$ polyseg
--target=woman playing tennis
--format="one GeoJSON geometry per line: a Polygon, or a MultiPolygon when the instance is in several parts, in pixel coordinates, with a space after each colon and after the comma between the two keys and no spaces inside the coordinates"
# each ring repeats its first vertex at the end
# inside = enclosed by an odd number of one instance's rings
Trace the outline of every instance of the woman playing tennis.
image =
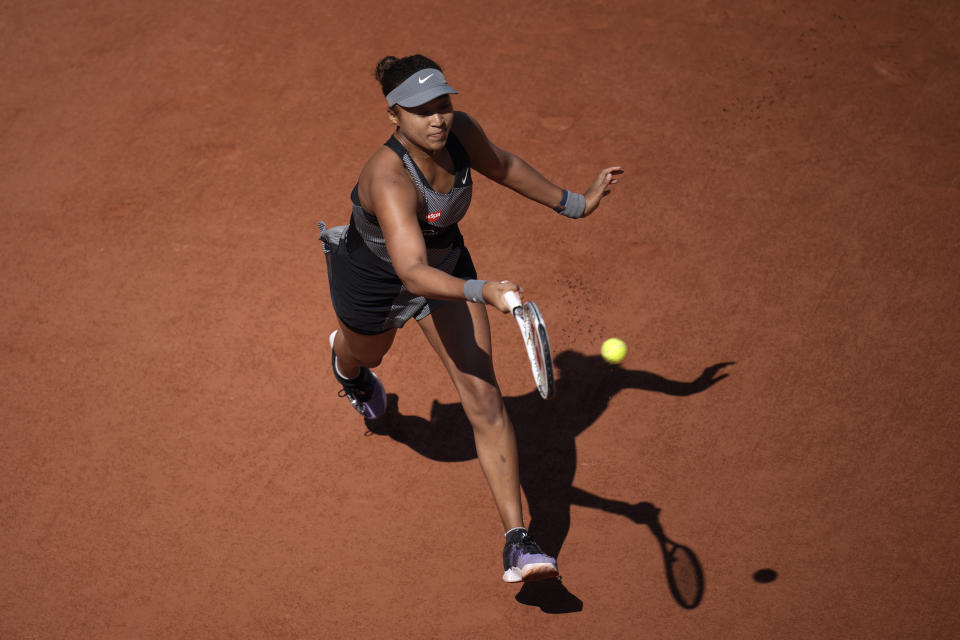
{"type": "Polygon", "coordinates": [[[504,313],[511,311],[503,293],[521,290],[517,283],[497,277],[480,281],[458,226],[470,205],[474,171],[572,219],[592,214],[622,171],[618,166],[605,168],[583,195],[567,191],[549,182],[522,159],[494,145],[470,115],[454,110],[450,95],[458,93],[448,84],[438,64],[420,54],[403,58],[385,57],[375,71],[387,101],[387,116],[395,131],[366,163],[352,192],[352,213],[348,225],[328,229],[321,223],[331,297],[339,327],[330,336],[333,371],[344,395],[365,418],[376,419],[386,410],[386,393],[373,370],[392,345],[397,329],[414,318],[451,377],[473,430],[478,458],[506,532],[503,581],[514,582],[547,579],[558,575],[556,560],[543,552],[524,529],[516,439],[494,372],[486,304],[504,313]]]}

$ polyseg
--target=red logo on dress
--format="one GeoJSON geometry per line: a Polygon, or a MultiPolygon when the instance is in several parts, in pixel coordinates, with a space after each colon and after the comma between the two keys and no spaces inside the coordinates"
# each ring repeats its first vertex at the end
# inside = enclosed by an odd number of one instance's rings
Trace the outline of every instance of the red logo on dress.
{"type": "Polygon", "coordinates": [[[437,211],[429,213],[425,216],[428,222],[433,222],[440,218],[442,214],[442,210],[437,210],[437,211]]]}

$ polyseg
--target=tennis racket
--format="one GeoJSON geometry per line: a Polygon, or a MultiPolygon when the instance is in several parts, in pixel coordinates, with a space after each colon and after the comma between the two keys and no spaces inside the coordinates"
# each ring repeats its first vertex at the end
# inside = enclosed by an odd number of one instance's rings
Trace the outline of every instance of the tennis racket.
{"type": "Polygon", "coordinates": [[[531,301],[522,304],[518,293],[514,291],[507,291],[504,295],[504,299],[512,309],[512,313],[520,329],[531,367],[534,380],[542,398],[547,399],[554,395],[555,388],[552,357],[546,328],[538,307],[531,301]]]}

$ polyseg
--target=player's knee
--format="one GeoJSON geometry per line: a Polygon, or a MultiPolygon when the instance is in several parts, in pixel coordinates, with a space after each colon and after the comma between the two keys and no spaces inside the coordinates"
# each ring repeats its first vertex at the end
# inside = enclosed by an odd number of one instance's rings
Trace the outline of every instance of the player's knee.
{"type": "Polygon", "coordinates": [[[371,369],[378,367],[392,344],[392,333],[382,337],[378,336],[370,337],[354,335],[348,337],[344,335],[344,341],[338,351],[338,356],[348,363],[371,369]]]}
{"type": "Polygon", "coordinates": [[[485,384],[474,384],[465,389],[461,388],[461,399],[466,413],[475,429],[501,426],[505,418],[505,412],[502,397],[497,389],[485,384]]]}
{"type": "Polygon", "coordinates": [[[371,369],[380,365],[385,353],[377,351],[350,349],[348,345],[346,354],[342,354],[352,361],[358,366],[364,367],[371,369]]]}
{"type": "Polygon", "coordinates": [[[373,356],[367,355],[363,357],[357,359],[360,366],[370,369],[375,368],[381,364],[383,358],[382,354],[373,356]]]}

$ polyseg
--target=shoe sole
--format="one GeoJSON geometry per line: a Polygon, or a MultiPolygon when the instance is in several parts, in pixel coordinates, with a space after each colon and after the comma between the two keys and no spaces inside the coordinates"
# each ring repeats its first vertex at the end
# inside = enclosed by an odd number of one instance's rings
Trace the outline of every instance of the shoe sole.
{"type": "Polygon", "coordinates": [[[525,566],[522,570],[517,567],[513,567],[505,571],[502,578],[504,582],[510,583],[525,582],[533,582],[551,579],[559,576],[558,568],[548,563],[533,563],[525,566]]]}

